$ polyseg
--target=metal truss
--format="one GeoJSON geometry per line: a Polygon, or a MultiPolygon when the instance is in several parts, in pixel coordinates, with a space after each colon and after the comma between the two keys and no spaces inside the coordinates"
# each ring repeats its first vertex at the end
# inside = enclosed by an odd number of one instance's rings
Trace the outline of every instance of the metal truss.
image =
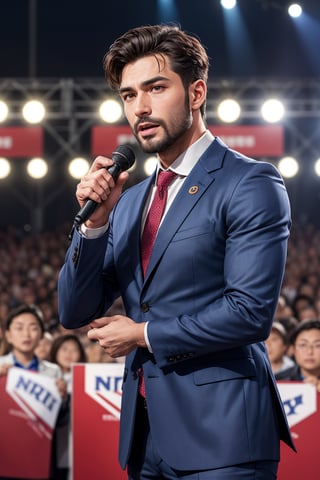
{"type": "MultiPolygon", "coordinates": [[[[43,101],[46,106],[47,114],[43,126],[45,132],[44,145],[44,155],[51,165],[52,177],[45,186],[37,187],[38,191],[26,184],[12,189],[19,201],[19,205],[25,204],[33,216],[38,215],[38,219],[31,221],[37,230],[60,223],[62,217],[57,214],[63,212],[70,218],[67,207],[70,202],[70,180],[64,179],[67,162],[73,157],[81,155],[90,157],[91,127],[103,123],[98,114],[98,110],[102,101],[111,96],[118,97],[115,93],[109,90],[103,78],[55,79],[40,78],[34,79],[0,79],[0,98],[8,103],[10,111],[9,119],[2,126],[15,126],[26,125],[20,112],[25,101],[36,98],[43,101]],[[54,212],[56,217],[53,222],[52,207],[57,201],[61,201],[61,212],[54,212]]],[[[283,122],[285,133],[285,146],[286,154],[294,156],[298,159],[304,176],[289,181],[287,187],[292,199],[293,207],[296,213],[302,216],[310,211],[309,199],[313,197],[319,199],[319,178],[315,176],[311,166],[320,156],[320,78],[304,79],[271,79],[263,78],[241,79],[221,79],[210,79],[208,85],[207,108],[207,124],[221,124],[216,113],[219,102],[224,99],[232,97],[240,102],[242,109],[241,119],[238,124],[256,125],[263,124],[260,113],[261,104],[266,98],[275,97],[284,102],[286,113],[283,122]]],[[[314,215],[318,217],[318,210],[314,207],[314,215]]],[[[133,177],[133,183],[139,179],[133,177]]],[[[270,161],[276,162],[277,158],[270,161]]]]}

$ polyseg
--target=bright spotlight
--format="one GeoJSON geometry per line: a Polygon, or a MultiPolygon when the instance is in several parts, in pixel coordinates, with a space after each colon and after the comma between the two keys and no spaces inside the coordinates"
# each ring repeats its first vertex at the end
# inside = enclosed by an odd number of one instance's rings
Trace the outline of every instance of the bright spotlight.
{"type": "Polygon", "coordinates": [[[123,114],[122,106],[119,102],[115,100],[110,99],[105,101],[100,105],[99,112],[100,116],[102,120],[108,123],[114,123],[118,121],[119,121],[123,114]]]}
{"type": "Polygon", "coordinates": [[[320,158],[317,160],[316,161],[314,167],[314,168],[316,175],[320,177],[320,158]]]}
{"type": "Polygon", "coordinates": [[[302,8],[299,4],[295,3],[293,4],[291,4],[288,8],[288,12],[291,17],[296,18],[301,16],[302,12],[302,8]]]}
{"type": "Polygon", "coordinates": [[[3,122],[7,119],[9,111],[7,104],[3,101],[0,100],[0,123],[3,122]]]}
{"type": "Polygon", "coordinates": [[[156,156],[151,156],[147,158],[144,163],[144,171],[147,176],[150,176],[155,170],[158,160],[156,156]]]}
{"type": "Polygon", "coordinates": [[[30,177],[34,178],[35,179],[40,179],[46,176],[46,175],[48,171],[48,167],[47,163],[44,159],[40,158],[33,158],[28,162],[27,167],[27,171],[30,177]]]}
{"type": "Polygon", "coordinates": [[[22,112],[24,118],[28,123],[35,124],[39,123],[44,119],[46,112],[45,108],[42,102],[41,102],[37,100],[31,100],[26,103],[23,107],[22,112]]]}
{"type": "Polygon", "coordinates": [[[239,103],[236,101],[232,99],[226,99],[221,102],[218,106],[217,112],[219,117],[223,122],[230,123],[235,122],[239,117],[241,113],[241,109],[239,103]]]}
{"type": "Polygon", "coordinates": [[[233,9],[236,5],[236,0],[220,0],[220,2],[223,8],[228,9],[233,9]]]}
{"type": "Polygon", "coordinates": [[[6,158],[0,158],[0,179],[3,179],[8,177],[11,171],[11,166],[9,162],[6,158]]]}
{"type": "Polygon", "coordinates": [[[296,159],[288,156],[289,157],[283,157],[279,162],[278,167],[280,172],[282,176],[286,178],[290,178],[295,177],[299,170],[299,165],[296,159]]]}
{"type": "Polygon", "coordinates": [[[73,178],[77,179],[81,179],[88,171],[90,166],[88,161],[84,158],[79,157],[75,157],[69,164],[68,169],[69,173],[73,178]]]}
{"type": "Polygon", "coordinates": [[[262,105],[261,109],[261,113],[264,120],[270,123],[274,123],[277,122],[283,118],[284,112],[284,108],[283,103],[276,99],[270,99],[266,101],[262,105]]]}

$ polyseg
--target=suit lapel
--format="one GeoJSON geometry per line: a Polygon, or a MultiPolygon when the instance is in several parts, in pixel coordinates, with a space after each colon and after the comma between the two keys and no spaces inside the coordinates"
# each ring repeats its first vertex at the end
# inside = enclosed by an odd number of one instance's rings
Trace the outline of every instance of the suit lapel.
{"type": "Polygon", "coordinates": [[[203,195],[207,189],[215,181],[215,172],[222,168],[223,160],[227,147],[217,138],[204,153],[186,179],[175,199],[160,227],[154,246],[146,274],[145,281],[146,282],[151,273],[156,266],[171,240],[182,223],[203,195]]]}

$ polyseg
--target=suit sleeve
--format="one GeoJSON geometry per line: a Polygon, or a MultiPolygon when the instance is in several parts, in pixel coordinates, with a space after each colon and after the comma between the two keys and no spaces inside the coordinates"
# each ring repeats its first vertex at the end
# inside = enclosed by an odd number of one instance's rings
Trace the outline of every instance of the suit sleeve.
{"type": "Polygon", "coordinates": [[[94,319],[104,314],[108,306],[112,304],[114,300],[119,294],[116,283],[108,283],[109,279],[115,279],[115,276],[110,272],[113,271],[112,254],[112,244],[110,231],[97,239],[87,239],[81,236],[76,230],[73,236],[72,242],[67,252],[65,262],[60,272],[58,282],[58,290],[59,312],[60,321],[65,328],[73,329],[81,327],[88,324],[94,319]],[[110,267],[103,269],[105,257],[107,259],[106,264],[110,267]]]}

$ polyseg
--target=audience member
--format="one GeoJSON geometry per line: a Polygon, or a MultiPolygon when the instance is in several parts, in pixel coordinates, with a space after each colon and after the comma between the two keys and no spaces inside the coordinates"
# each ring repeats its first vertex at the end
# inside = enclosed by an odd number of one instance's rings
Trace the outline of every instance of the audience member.
{"type": "Polygon", "coordinates": [[[50,353],[53,340],[53,336],[49,332],[45,332],[42,338],[41,338],[35,351],[35,355],[41,360],[49,360],[50,353]]]}
{"type": "Polygon", "coordinates": [[[53,449],[54,460],[52,463],[55,467],[53,474],[54,480],[66,480],[72,477],[71,444],[71,420],[70,416],[71,410],[72,372],[72,365],[79,363],[83,363],[87,361],[86,354],[83,346],[77,335],[71,334],[66,334],[54,339],[52,344],[49,358],[51,362],[58,364],[61,370],[63,378],[67,384],[69,413],[65,417],[65,421],[56,427],[53,449]]]}
{"type": "Polygon", "coordinates": [[[275,375],[284,370],[285,370],[294,365],[294,361],[287,355],[287,352],[289,344],[289,339],[286,331],[284,327],[281,323],[277,322],[273,322],[272,328],[269,336],[266,341],[266,346],[268,354],[272,369],[275,375]]]}
{"type": "Polygon", "coordinates": [[[295,365],[281,372],[276,376],[277,380],[300,380],[305,382],[314,384],[320,393],[320,320],[309,320],[300,323],[293,332],[291,337],[291,341],[293,348],[293,352],[295,360],[295,365]]]}
{"type": "MultiPolygon", "coordinates": [[[[57,425],[59,425],[60,419],[64,417],[66,411],[67,393],[67,384],[63,379],[60,367],[56,364],[40,359],[34,354],[39,342],[43,335],[45,330],[41,311],[34,305],[22,304],[9,312],[6,322],[5,329],[5,336],[10,348],[9,353],[0,357],[0,375],[6,375],[11,367],[16,367],[36,371],[45,376],[55,379],[57,387],[63,401],[61,406],[57,425]]],[[[53,476],[51,480],[56,480],[53,476]]]]}

